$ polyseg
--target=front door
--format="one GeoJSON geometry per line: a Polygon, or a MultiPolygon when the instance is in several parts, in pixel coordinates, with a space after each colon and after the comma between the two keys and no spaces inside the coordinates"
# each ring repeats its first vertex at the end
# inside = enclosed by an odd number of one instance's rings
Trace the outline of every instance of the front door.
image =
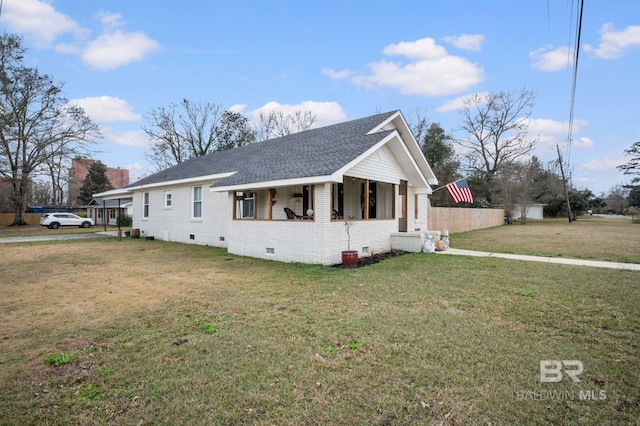
{"type": "Polygon", "coordinates": [[[376,199],[377,191],[376,182],[372,182],[367,180],[361,184],[361,197],[360,201],[361,205],[361,217],[364,219],[375,219],[377,216],[377,210],[376,199]],[[367,207],[364,205],[368,203],[367,207]]]}
{"type": "Polygon", "coordinates": [[[407,232],[407,181],[401,180],[399,187],[399,195],[400,209],[399,213],[398,222],[399,227],[398,232],[407,232]]]}

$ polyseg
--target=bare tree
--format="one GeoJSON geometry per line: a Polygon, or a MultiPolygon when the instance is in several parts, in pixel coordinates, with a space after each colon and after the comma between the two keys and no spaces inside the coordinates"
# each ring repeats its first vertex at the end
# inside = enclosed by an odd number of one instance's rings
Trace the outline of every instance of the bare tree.
{"type": "Polygon", "coordinates": [[[498,174],[499,181],[505,213],[509,220],[513,219],[513,211],[517,205],[520,213],[520,224],[526,224],[528,212],[530,206],[529,202],[535,197],[536,189],[535,181],[541,166],[537,158],[535,157],[527,161],[511,163],[503,167],[498,174]]]}
{"type": "Polygon", "coordinates": [[[424,112],[420,109],[416,109],[415,114],[415,118],[411,117],[408,118],[409,123],[408,123],[415,138],[418,143],[422,143],[422,139],[424,138],[427,131],[430,125],[426,110],[424,112]]]}
{"type": "Polygon", "coordinates": [[[296,111],[291,114],[286,114],[281,111],[275,111],[273,110],[268,112],[260,111],[257,123],[254,124],[257,136],[260,141],[289,135],[310,129],[316,120],[316,116],[310,111],[296,111]]]}
{"type": "Polygon", "coordinates": [[[628,204],[628,197],[630,193],[630,187],[618,184],[609,189],[605,199],[606,205],[609,210],[616,212],[624,212],[628,204]]]}
{"type": "Polygon", "coordinates": [[[62,84],[53,82],[50,76],[41,74],[37,69],[24,66],[22,61],[25,50],[21,44],[20,36],[4,34],[0,39],[0,175],[10,180],[12,187],[12,202],[16,215],[13,225],[26,225],[24,214],[26,210],[28,191],[32,178],[42,171],[53,152],[63,143],[85,144],[94,142],[99,136],[98,126],[87,117],[82,109],[69,106],[67,101],[62,95],[62,84]]]}
{"type": "MultiPolygon", "coordinates": [[[[51,203],[59,205],[67,204],[71,202],[67,196],[69,195],[65,190],[69,185],[68,160],[77,157],[90,156],[92,151],[88,150],[86,144],[80,143],[76,140],[72,139],[61,139],[57,144],[53,144],[47,148],[48,154],[44,163],[41,168],[42,174],[47,176],[50,182],[50,186],[52,193],[52,198],[51,203]]],[[[84,114],[78,106],[66,105],[68,113],[74,116],[84,114]]],[[[85,115],[82,120],[88,119],[85,115]]]]}
{"type": "Polygon", "coordinates": [[[519,164],[519,172],[517,178],[517,197],[520,203],[521,220],[521,224],[526,224],[527,221],[530,204],[535,193],[535,180],[539,167],[539,163],[536,157],[534,157],[526,162],[519,164]]]}
{"type": "Polygon", "coordinates": [[[43,173],[46,173],[49,179],[49,187],[51,191],[51,203],[58,205],[62,205],[65,204],[65,188],[68,184],[68,177],[67,168],[65,165],[68,158],[62,150],[56,149],[56,147],[51,147],[51,151],[52,151],[43,165],[44,170],[43,173]]]}
{"type": "Polygon", "coordinates": [[[160,170],[170,167],[193,157],[250,143],[255,140],[255,134],[250,128],[247,119],[238,113],[224,110],[221,104],[209,103],[195,103],[184,98],[180,104],[173,103],[167,108],[162,107],[151,110],[146,118],[147,124],[142,127],[152,141],[152,147],[146,154],[147,159],[160,170]]]}
{"type": "Polygon", "coordinates": [[[536,96],[535,92],[523,88],[518,93],[502,92],[490,94],[485,97],[477,94],[469,98],[462,109],[463,121],[461,128],[466,134],[468,138],[455,141],[468,155],[469,167],[475,171],[480,171],[484,174],[488,188],[487,201],[491,202],[491,194],[494,178],[501,168],[522,158],[534,149],[539,137],[532,138],[528,136],[529,120],[536,96]]]}
{"type": "Polygon", "coordinates": [[[51,184],[50,182],[36,180],[32,182],[31,189],[31,202],[36,205],[43,205],[53,203],[53,198],[51,184]]]}

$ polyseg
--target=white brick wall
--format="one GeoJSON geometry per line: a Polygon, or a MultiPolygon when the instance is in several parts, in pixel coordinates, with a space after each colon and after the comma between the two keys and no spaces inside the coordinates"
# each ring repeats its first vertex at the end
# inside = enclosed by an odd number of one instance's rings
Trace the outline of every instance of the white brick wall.
{"type": "MultiPolygon", "coordinates": [[[[344,225],[344,220],[332,221],[330,211],[331,183],[315,185],[314,220],[284,220],[282,208],[292,203],[290,195],[285,188],[278,190],[273,211],[274,220],[232,220],[233,204],[233,194],[210,192],[208,184],[202,184],[203,216],[201,220],[191,219],[191,187],[172,187],[172,208],[164,208],[164,192],[166,188],[150,191],[149,219],[142,219],[142,192],[134,194],[134,228],[139,228],[145,236],[153,236],[157,239],[162,240],[221,247],[227,247],[230,253],[246,256],[289,262],[297,262],[329,265],[341,263],[341,252],[347,249],[347,235],[344,225]]],[[[351,250],[357,250],[361,257],[388,251],[392,248],[391,235],[398,232],[398,223],[397,219],[355,220],[351,230],[351,250]]],[[[411,189],[408,200],[408,223],[414,223],[413,194],[411,189]]],[[[264,209],[261,205],[269,198],[267,191],[260,191],[256,208],[264,209]]],[[[426,208],[420,201],[427,196],[419,196],[419,209],[426,208]]],[[[426,212],[418,217],[426,217],[426,212]]],[[[426,228],[426,223],[418,226],[426,228]]]]}
{"type": "MultiPolygon", "coordinates": [[[[228,248],[230,253],[287,262],[297,262],[330,265],[341,263],[341,252],[347,249],[347,233],[345,232],[344,221],[331,221],[330,206],[331,184],[315,186],[315,221],[299,220],[233,220],[229,227],[230,238],[228,248]]],[[[390,237],[392,233],[397,231],[397,220],[356,220],[351,228],[351,249],[358,251],[361,257],[374,252],[385,252],[389,250],[391,242],[390,237]],[[363,248],[368,248],[368,253],[363,253],[363,248]]]]}
{"type": "Polygon", "coordinates": [[[133,228],[139,228],[143,236],[152,236],[160,240],[223,247],[227,247],[228,237],[228,228],[227,224],[232,214],[228,202],[226,193],[217,193],[209,191],[210,183],[202,184],[202,219],[192,219],[192,186],[178,187],[171,188],[172,196],[172,204],[171,208],[165,208],[164,194],[167,188],[149,190],[149,218],[142,218],[142,208],[143,192],[135,193],[133,199],[134,207],[133,228]],[[193,239],[189,238],[193,234],[193,239]]]}

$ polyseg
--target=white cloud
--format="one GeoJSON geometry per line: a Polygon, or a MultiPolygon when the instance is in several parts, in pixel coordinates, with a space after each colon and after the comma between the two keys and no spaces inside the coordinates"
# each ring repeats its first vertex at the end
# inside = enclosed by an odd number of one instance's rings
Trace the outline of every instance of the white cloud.
{"type": "Polygon", "coordinates": [[[620,31],[616,31],[613,23],[607,23],[602,26],[600,31],[601,37],[600,44],[596,47],[589,45],[585,45],[585,50],[597,57],[603,59],[615,59],[624,55],[626,49],[636,46],[640,46],[640,25],[630,26],[620,31]]]}
{"type": "Polygon", "coordinates": [[[434,39],[430,38],[426,38],[411,42],[401,42],[397,44],[391,44],[383,49],[383,54],[390,56],[404,56],[413,59],[439,59],[447,56],[448,54],[445,48],[435,43],[434,39]]]}
{"type": "Polygon", "coordinates": [[[577,149],[579,150],[593,148],[595,144],[594,143],[591,138],[587,137],[578,137],[580,138],[573,139],[572,142],[572,149],[577,149]]]}
{"type": "Polygon", "coordinates": [[[546,46],[530,52],[529,56],[532,60],[532,67],[545,71],[556,71],[565,69],[573,64],[573,56],[570,52],[569,48],[565,46],[556,48],[550,46],[546,46]]]}
{"type": "Polygon", "coordinates": [[[94,68],[107,70],[116,68],[143,60],[146,56],[158,50],[160,47],[159,43],[151,39],[142,32],[130,32],[126,33],[119,30],[114,31],[116,32],[104,33],[88,44],[82,53],[82,59],[84,63],[94,68]]]}
{"type": "Polygon", "coordinates": [[[54,48],[55,51],[59,53],[70,55],[76,54],[80,52],[82,48],[82,47],[81,43],[75,42],[71,42],[73,43],[58,43],[54,48]]]}
{"type": "Polygon", "coordinates": [[[475,96],[477,96],[481,99],[485,99],[490,94],[487,92],[479,92],[475,94],[470,94],[458,97],[453,99],[446,102],[442,105],[436,108],[436,112],[448,112],[452,111],[461,110],[465,105],[466,101],[475,96]]]}
{"type": "Polygon", "coordinates": [[[105,96],[91,97],[71,100],[70,103],[80,105],[90,118],[97,122],[140,121],[142,116],[133,112],[133,107],[124,100],[115,97],[105,96]]]}
{"type": "Polygon", "coordinates": [[[455,36],[447,36],[443,38],[444,41],[460,49],[472,51],[480,51],[483,43],[485,39],[484,35],[478,34],[462,34],[455,36]]]}
{"type": "Polygon", "coordinates": [[[256,120],[261,112],[267,113],[272,111],[281,112],[286,115],[293,114],[298,111],[304,112],[309,111],[317,118],[312,127],[320,127],[345,121],[346,115],[341,106],[336,102],[328,102],[304,101],[296,105],[282,104],[272,101],[259,108],[248,113],[248,116],[256,120]]]}
{"type": "Polygon", "coordinates": [[[577,162],[572,165],[572,181],[577,187],[588,188],[592,190],[597,195],[601,192],[606,192],[617,183],[623,184],[627,183],[625,177],[616,167],[621,164],[625,162],[624,156],[612,157],[606,157],[581,162],[577,162]]]}
{"type": "Polygon", "coordinates": [[[238,104],[231,106],[229,109],[229,111],[242,114],[245,109],[247,105],[245,104],[238,104]]]}
{"type": "MultiPolygon", "coordinates": [[[[561,152],[566,151],[569,126],[569,122],[540,118],[530,118],[528,130],[530,136],[538,136],[539,138],[535,154],[543,160],[553,159],[557,158],[557,146],[559,145],[561,152]]],[[[589,123],[584,120],[576,119],[573,123],[572,131],[573,137],[571,147],[572,151],[578,151],[594,148],[594,143],[590,138],[585,136],[576,137],[575,135],[581,132],[589,123]]]]}
{"type": "Polygon", "coordinates": [[[349,78],[355,74],[355,72],[350,70],[345,70],[337,71],[330,68],[324,68],[321,72],[322,72],[322,74],[326,75],[331,78],[340,80],[349,78]]]}
{"type": "Polygon", "coordinates": [[[148,137],[142,130],[117,130],[110,127],[100,127],[105,141],[110,141],[121,146],[131,147],[148,148],[150,144],[148,137]]]}
{"type": "Polygon", "coordinates": [[[103,32],[96,38],[90,39],[91,30],[83,27],[70,17],[57,11],[49,2],[38,0],[16,0],[5,3],[2,17],[8,27],[17,32],[23,34],[37,46],[44,48],[52,48],[59,53],[68,54],[81,54],[81,58],[86,65],[96,69],[113,69],[135,62],[139,62],[160,48],[160,44],[142,32],[125,32],[120,29],[122,25],[122,16],[116,13],[102,12],[97,16],[103,27],[103,32]],[[71,36],[71,40],[60,40],[66,36],[71,36]]]}
{"type": "MultiPolygon", "coordinates": [[[[560,135],[565,138],[568,135],[569,125],[568,121],[560,121],[548,119],[537,119],[533,118],[529,120],[529,130],[530,132],[546,134],[553,134],[560,135]]],[[[579,133],[582,129],[582,127],[588,126],[588,122],[584,120],[576,119],[573,121],[572,132],[575,133],[579,133]]]]}
{"type": "Polygon", "coordinates": [[[126,165],[124,168],[129,170],[130,178],[130,183],[133,183],[148,175],[149,171],[141,164],[136,162],[132,164],[126,165]]]}
{"type": "Polygon", "coordinates": [[[39,47],[50,47],[56,39],[66,34],[72,34],[77,38],[83,38],[88,35],[89,30],[82,28],[77,22],[67,15],[58,12],[47,2],[36,0],[21,0],[17,1],[5,1],[2,17],[7,26],[17,33],[24,34],[26,38],[30,39],[39,47]]]}
{"type": "Polygon", "coordinates": [[[580,172],[587,171],[592,171],[617,170],[617,166],[625,163],[625,156],[619,156],[617,157],[608,157],[600,158],[583,162],[575,165],[575,170],[580,172]]]}
{"type": "Polygon", "coordinates": [[[141,61],[147,56],[160,48],[160,44],[142,32],[125,32],[120,29],[122,25],[122,16],[117,13],[101,12],[98,17],[103,26],[103,33],[95,39],[85,45],[82,52],[82,58],[83,62],[93,68],[106,70],[120,67],[132,63],[141,61]]]}
{"type": "Polygon", "coordinates": [[[105,28],[106,31],[112,31],[122,26],[122,17],[119,13],[99,12],[97,16],[105,28]]]}
{"type": "Polygon", "coordinates": [[[389,56],[399,56],[410,60],[407,62],[382,60],[368,64],[371,73],[352,76],[351,80],[354,84],[369,89],[393,88],[405,95],[416,95],[428,97],[435,96],[443,96],[461,92],[484,80],[484,70],[480,67],[461,57],[448,54],[445,48],[436,44],[432,38],[426,38],[411,42],[403,42],[386,46],[382,53],[389,56]]]}

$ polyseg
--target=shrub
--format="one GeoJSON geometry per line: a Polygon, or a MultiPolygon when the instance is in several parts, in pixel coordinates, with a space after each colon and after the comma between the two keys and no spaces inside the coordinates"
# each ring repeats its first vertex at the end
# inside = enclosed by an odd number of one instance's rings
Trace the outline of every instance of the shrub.
{"type": "Polygon", "coordinates": [[[128,215],[124,214],[123,214],[118,217],[117,222],[117,226],[122,227],[128,227],[132,225],[132,217],[128,215]]]}

